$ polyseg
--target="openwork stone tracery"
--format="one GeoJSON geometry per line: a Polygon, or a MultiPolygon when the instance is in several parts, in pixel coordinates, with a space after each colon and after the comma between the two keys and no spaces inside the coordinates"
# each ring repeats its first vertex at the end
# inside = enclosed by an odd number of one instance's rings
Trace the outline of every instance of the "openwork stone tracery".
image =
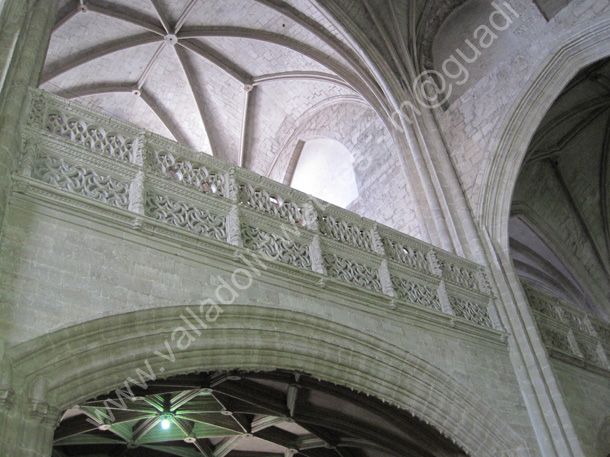
{"type": "Polygon", "coordinates": [[[551,356],[585,365],[589,368],[595,370],[603,369],[610,370],[610,328],[606,323],[574,307],[568,303],[531,286],[527,285],[525,288],[528,300],[533,310],[541,336],[551,356]]]}
{"type": "Polygon", "coordinates": [[[229,243],[294,268],[323,276],[323,283],[334,281],[342,287],[355,287],[381,297],[386,296],[409,304],[450,314],[452,319],[461,318],[484,327],[494,328],[487,306],[491,299],[481,267],[324,202],[313,202],[308,196],[242,169],[233,167],[120,121],[106,118],[91,110],[69,104],[59,98],[33,90],[27,134],[30,138],[21,180],[28,179],[135,213],[134,225],[140,227],[148,220],[168,225],[185,233],[180,237],[193,236],[229,243]],[[57,145],[52,150],[44,147],[45,142],[57,145]],[[413,274],[418,275],[415,281],[407,279],[413,274]]]}

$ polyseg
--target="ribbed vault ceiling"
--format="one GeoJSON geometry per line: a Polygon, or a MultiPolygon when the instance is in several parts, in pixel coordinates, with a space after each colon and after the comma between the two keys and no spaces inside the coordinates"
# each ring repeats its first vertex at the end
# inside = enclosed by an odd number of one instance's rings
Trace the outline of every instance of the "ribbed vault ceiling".
{"type": "MultiPolygon", "coordinates": [[[[309,0],[61,0],[41,82],[41,88],[88,105],[199,150],[266,175],[270,174],[284,136],[295,130],[299,122],[325,103],[366,101],[378,110],[383,105],[380,87],[364,63],[362,50],[353,48],[354,42],[342,34],[314,3],[309,0]]],[[[385,0],[377,1],[368,0],[362,4],[354,2],[344,6],[353,14],[353,19],[381,49],[385,49],[378,32],[365,25],[371,23],[388,27],[384,33],[397,39],[399,35],[409,36],[422,48],[427,48],[440,24],[450,11],[461,3],[444,0],[422,0],[406,6],[406,2],[385,0]]]]}
{"type": "MultiPolygon", "coordinates": [[[[352,87],[362,87],[362,81],[355,74],[344,44],[290,4],[271,0],[61,0],[41,82],[43,89],[78,101],[230,162],[248,166],[264,174],[271,161],[273,136],[287,122],[293,122],[308,110],[327,99],[359,96],[352,87]]],[[[294,2],[297,6],[315,13],[307,2],[294,2]]],[[[318,21],[325,21],[318,13],[318,21]]]]}
{"type": "Polygon", "coordinates": [[[116,392],[84,403],[67,411],[55,433],[53,457],[138,457],[293,457],[465,457],[464,453],[436,430],[404,412],[372,398],[341,387],[320,381],[304,374],[281,371],[262,373],[220,372],[191,374],[153,382],[140,387],[133,385],[131,395],[123,388],[123,404],[118,400],[116,392]],[[169,427],[162,429],[160,422],[167,418],[169,427]],[[110,417],[114,417],[99,425],[104,417],[110,417]]]}

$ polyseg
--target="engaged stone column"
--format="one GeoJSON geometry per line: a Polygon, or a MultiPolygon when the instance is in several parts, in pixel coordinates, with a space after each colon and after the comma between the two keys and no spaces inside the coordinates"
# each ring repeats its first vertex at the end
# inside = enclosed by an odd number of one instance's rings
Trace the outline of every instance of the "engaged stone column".
{"type": "Polygon", "coordinates": [[[149,158],[149,153],[146,147],[150,133],[147,132],[138,136],[134,146],[134,154],[131,158],[132,163],[140,166],[140,169],[130,184],[129,197],[129,205],[128,209],[137,215],[134,221],[134,226],[141,227],[142,223],[142,218],[145,214],[145,207],[146,191],[145,187],[147,166],[149,158]]]}
{"type": "Polygon", "coordinates": [[[4,165],[0,169],[0,232],[9,196],[11,181],[11,174],[17,169],[21,155],[21,134],[19,126],[27,100],[28,87],[37,85],[43,66],[47,48],[57,11],[58,0],[7,0],[0,15],[0,162],[4,165]]]}
{"type": "Polygon", "coordinates": [[[239,200],[239,189],[235,169],[233,166],[226,175],[225,178],[225,197],[234,203],[227,217],[227,242],[238,247],[243,247],[243,242],[242,238],[240,217],[238,204],[239,200]]]}
{"type": "Polygon", "coordinates": [[[26,457],[50,457],[52,450],[54,432],[59,422],[60,416],[60,410],[48,403],[46,384],[43,379],[37,379],[30,390],[30,395],[15,393],[10,385],[11,381],[10,368],[5,361],[0,366],[4,373],[0,382],[0,391],[7,395],[0,395],[0,455],[26,457]]]}
{"type": "Polygon", "coordinates": [[[24,408],[21,424],[21,428],[18,432],[19,439],[12,455],[18,455],[22,457],[49,457],[52,452],[53,440],[54,432],[59,422],[60,417],[60,413],[59,409],[52,406],[45,402],[34,399],[29,399],[27,408],[24,408]]]}
{"type": "MultiPolygon", "coordinates": [[[[11,451],[11,436],[6,432],[11,423],[11,415],[13,412],[13,408],[15,401],[15,394],[13,389],[12,376],[12,370],[10,365],[5,361],[0,361],[0,455],[11,455],[9,451],[11,451]]],[[[2,350],[2,342],[0,339],[0,353],[2,350]]]]}

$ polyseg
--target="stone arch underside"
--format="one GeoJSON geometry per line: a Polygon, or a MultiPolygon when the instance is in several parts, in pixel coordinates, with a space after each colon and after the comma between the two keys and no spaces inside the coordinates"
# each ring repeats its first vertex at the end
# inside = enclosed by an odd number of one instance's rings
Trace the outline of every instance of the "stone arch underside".
{"type": "Polygon", "coordinates": [[[10,349],[7,354],[13,362],[13,385],[36,390],[43,379],[47,387],[47,396],[51,404],[63,410],[84,400],[124,385],[125,379],[136,376],[136,369],[146,370],[147,361],[160,378],[197,371],[242,369],[256,371],[282,369],[306,372],[315,377],[371,395],[407,411],[434,427],[473,456],[524,456],[529,454],[521,437],[487,404],[447,375],[424,360],[406,351],[348,327],[314,316],[258,306],[232,305],[222,307],[223,313],[184,350],[179,350],[171,336],[174,329],[185,325],[180,316],[186,308],[170,307],[111,316],[87,322],[28,341],[10,349]],[[171,362],[153,353],[168,354],[167,343],[174,349],[175,361],[171,362]]]}
{"type": "Polygon", "coordinates": [[[569,35],[553,50],[549,53],[549,57],[531,79],[530,83],[507,111],[496,136],[490,142],[488,150],[493,151],[493,160],[480,176],[480,180],[487,180],[479,183],[484,189],[479,206],[478,218],[480,223],[488,228],[492,239],[498,241],[503,250],[508,250],[508,223],[513,192],[520,168],[525,156],[532,137],[553,102],[572,78],[584,67],[610,55],[610,20],[599,20],[593,27],[578,30],[569,35]]]}

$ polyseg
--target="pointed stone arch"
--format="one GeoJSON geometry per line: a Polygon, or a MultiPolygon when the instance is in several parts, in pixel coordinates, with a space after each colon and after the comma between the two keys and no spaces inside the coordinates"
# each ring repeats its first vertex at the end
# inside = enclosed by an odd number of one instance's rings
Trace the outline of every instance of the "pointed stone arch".
{"type": "Polygon", "coordinates": [[[478,207],[480,223],[488,229],[492,239],[500,244],[501,249],[508,250],[508,222],[512,197],[519,171],[531,139],[547,111],[569,81],[584,67],[610,55],[610,21],[606,19],[598,21],[586,29],[580,28],[565,38],[554,50],[549,53],[549,57],[533,76],[530,83],[507,111],[497,136],[491,140],[488,148],[494,158],[480,176],[486,183],[480,183],[483,189],[478,207]]]}
{"type": "Polygon", "coordinates": [[[259,306],[232,305],[223,307],[221,316],[206,329],[184,350],[179,350],[172,338],[172,331],[185,324],[180,315],[186,313],[185,307],[169,307],[106,317],[48,334],[12,348],[8,355],[12,361],[14,389],[36,394],[39,399],[42,385],[49,404],[60,409],[65,409],[84,400],[110,391],[123,385],[127,377],[134,377],[138,368],[146,370],[147,363],[161,377],[206,370],[222,370],[241,369],[259,371],[280,369],[305,371],[314,377],[371,395],[407,411],[429,424],[454,441],[472,457],[529,456],[525,443],[503,418],[473,392],[469,391],[445,373],[422,359],[402,349],[345,326],[314,316],[259,306]],[[167,344],[173,348],[176,361],[172,362],[154,353],[169,354],[167,344]]]}

